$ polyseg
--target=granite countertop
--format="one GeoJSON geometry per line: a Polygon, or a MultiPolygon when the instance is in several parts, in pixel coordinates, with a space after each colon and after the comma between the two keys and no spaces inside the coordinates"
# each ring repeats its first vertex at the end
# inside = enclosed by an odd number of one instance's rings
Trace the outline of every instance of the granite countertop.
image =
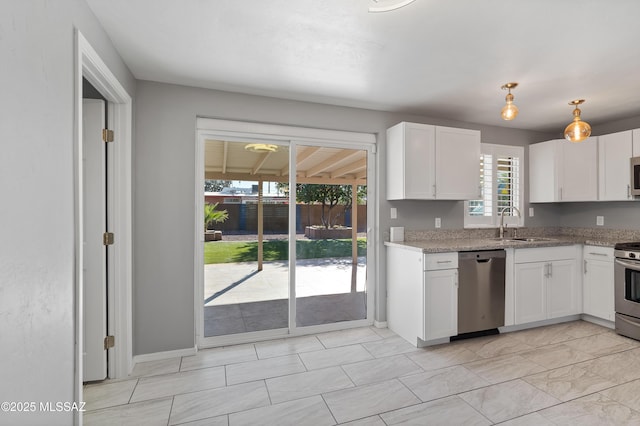
{"type": "Polygon", "coordinates": [[[533,248],[544,247],[565,246],[577,244],[581,244],[608,247],[612,247],[620,240],[611,240],[600,238],[595,239],[588,237],[572,236],[562,235],[556,236],[550,235],[542,238],[538,237],[537,241],[514,241],[506,239],[502,240],[494,238],[480,238],[476,239],[466,238],[436,239],[411,241],[397,242],[385,242],[385,246],[399,247],[415,251],[420,251],[424,253],[455,252],[467,251],[501,249],[504,248],[533,248]]]}

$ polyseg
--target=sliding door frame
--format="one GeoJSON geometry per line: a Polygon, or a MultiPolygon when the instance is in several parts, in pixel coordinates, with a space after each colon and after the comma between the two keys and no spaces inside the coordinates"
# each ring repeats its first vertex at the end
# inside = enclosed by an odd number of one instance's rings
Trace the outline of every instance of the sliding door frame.
{"type": "MultiPolygon", "coordinates": [[[[376,138],[374,134],[235,121],[204,118],[196,118],[195,208],[194,239],[195,243],[194,270],[194,278],[195,340],[199,348],[222,346],[343,329],[372,325],[374,317],[375,295],[379,294],[378,285],[377,268],[379,252],[376,248],[376,233],[373,226],[376,222],[378,193],[376,185],[376,138]],[[296,262],[296,191],[289,191],[289,284],[289,327],[285,328],[211,337],[204,337],[204,238],[202,230],[204,202],[203,192],[204,184],[204,146],[207,139],[243,142],[255,141],[288,146],[289,152],[289,168],[295,167],[297,147],[301,145],[361,150],[367,151],[367,269],[366,288],[367,314],[365,319],[301,327],[296,326],[295,274],[296,262]]],[[[295,188],[296,180],[296,173],[289,173],[289,188],[295,188]]]]}

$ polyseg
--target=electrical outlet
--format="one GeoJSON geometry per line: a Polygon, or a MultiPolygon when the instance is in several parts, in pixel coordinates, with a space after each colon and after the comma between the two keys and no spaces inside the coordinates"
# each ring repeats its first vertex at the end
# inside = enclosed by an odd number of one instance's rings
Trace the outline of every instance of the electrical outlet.
{"type": "Polygon", "coordinates": [[[534,209],[533,207],[529,207],[529,217],[534,217],[534,209]]]}
{"type": "Polygon", "coordinates": [[[596,219],[596,225],[599,226],[603,226],[604,224],[604,216],[597,216],[596,219]]]}
{"type": "Polygon", "coordinates": [[[435,218],[435,228],[441,228],[441,218],[435,218]]]}
{"type": "Polygon", "coordinates": [[[391,207],[390,210],[390,218],[393,219],[397,219],[397,208],[393,207],[391,207]]]}

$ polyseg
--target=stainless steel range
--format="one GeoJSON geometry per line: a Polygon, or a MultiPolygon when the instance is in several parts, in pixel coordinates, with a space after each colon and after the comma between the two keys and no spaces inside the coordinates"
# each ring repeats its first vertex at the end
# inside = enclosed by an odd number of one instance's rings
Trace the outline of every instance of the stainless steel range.
{"type": "Polygon", "coordinates": [[[635,339],[640,340],[640,242],[617,243],[614,248],[615,264],[614,272],[615,302],[615,308],[616,312],[615,321],[615,328],[617,333],[635,339]]]}

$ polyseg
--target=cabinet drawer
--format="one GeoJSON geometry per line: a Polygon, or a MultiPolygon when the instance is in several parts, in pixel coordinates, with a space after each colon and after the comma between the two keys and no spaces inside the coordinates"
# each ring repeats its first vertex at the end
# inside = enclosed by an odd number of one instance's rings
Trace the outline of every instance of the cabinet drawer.
{"type": "Polygon", "coordinates": [[[540,262],[567,259],[575,259],[580,257],[579,246],[560,246],[550,247],[530,248],[516,249],[514,257],[516,263],[540,262]]]}
{"type": "Polygon", "coordinates": [[[593,260],[610,261],[614,261],[614,249],[610,247],[594,246],[585,245],[584,248],[583,255],[584,259],[593,260]]]}
{"type": "Polygon", "coordinates": [[[458,252],[449,252],[447,253],[441,253],[425,254],[424,257],[425,257],[424,266],[425,270],[458,269],[458,252]]]}

